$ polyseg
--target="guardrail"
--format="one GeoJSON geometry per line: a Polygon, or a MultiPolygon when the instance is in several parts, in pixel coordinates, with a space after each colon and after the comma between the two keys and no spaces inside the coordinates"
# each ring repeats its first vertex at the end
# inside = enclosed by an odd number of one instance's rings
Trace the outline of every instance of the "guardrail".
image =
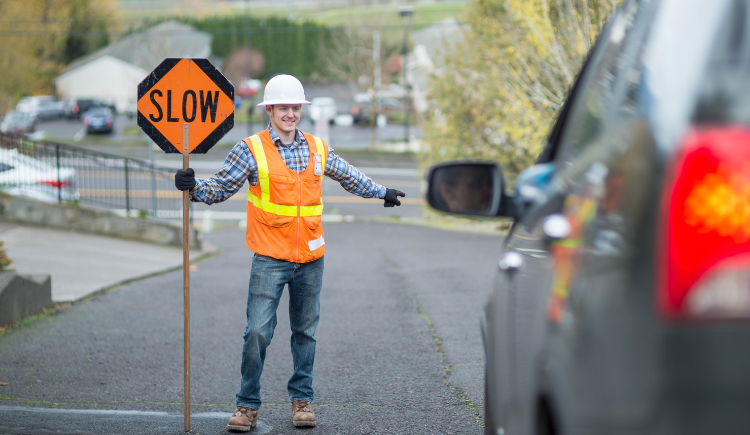
{"type": "Polygon", "coordinates": [[[182,217],[182,194],[174,188],[174,170],[153,166],[149,162],[95,151],[66,144],[43,141],[34,141],[22,136],[0,134],[0,189],[11,194],[20,194],[48,202],[71,202],[107,208],[124,215],[173,219],[182,217]]]}

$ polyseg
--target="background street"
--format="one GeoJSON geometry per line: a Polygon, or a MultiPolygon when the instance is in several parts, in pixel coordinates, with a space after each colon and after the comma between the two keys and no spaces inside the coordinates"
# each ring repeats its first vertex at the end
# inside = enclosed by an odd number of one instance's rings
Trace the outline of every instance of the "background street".
{"type": "MultiPolygon", "coordinates": [[[[406,195],[401,207],[394,209],[382,208],[382,201],[356,197],[348,193],[335,181],[325,178],[323,185],[324,202],[327,214],[360,217],[367,216],[420,217],[422,213],[421,173],[417,169],[417,164],[409,153],[369,152],[370,131],[369,126],[330,126],[330,143],[335,152],[380,184],[403,191],[406,195]]],[[[135,127],[135,120],[123,115],[116,115],[113,135],[91,135],[78,144],[73,138],[84,129],[82,121],[70,119],[47,120],[39,123],[39,130],[44,131],[45,136],[93,150],[141,160],[149,160],[147,137],[141,133],[136,136],[122,136],[123,129],[135,127]]],[[[220,143],[207,154],[190,156],[190,166],[195,169],[198,177],[209,178],[217,172],[234,144],[248,136],[248,125],[238,123],[220,143]]],[[[247,195],[244,189],[224,203],[209,206],[201,203],[193,203],[194,218],[201,219],[204,211],[212,210],[214,220],[244,220],[247,195]]],[[[113,186],[124,190],[123,179],[110,179],[98,172],[77,171],[77,183],[82,197],[94,198],[98,195],[104,195],[102,191],[86,187],[113,186]]],[[[155,165],[175,170],[182,167],[182,158],[180,154],[167,154],[158,148],[154,151],[155,165]]],[[[390,126],[377,130],[378,140],[403,141],[403,126],[390,126]]],[[[134,200],[131,208],[148,210],[152,207],[150,186],[147,190],[135,188],[141,196],[134,200]]],[[[172,181],[159,180],[156,194],[162,196],[175,194],[172,181]]],[[[314,132],[314,126],[304,116],[299,126],[303,132],[314,132]]],[[[334,86],[319,86],[318,92],[330,91],[335,95],[344,91],[334,86]]],[[[254,133],[263,128],[268,124],[254,123],[254,133]]],[[[415,126],[411,126],[411,134],[419,133],[415,126]]]]}
{"type": "MultiPolygon", "coordinates": [[[[318,426],[308,432],[332,434],[482,434],[483,358],[478,321],[480,308],[490,284],[500,245],[500,237],[446,231],[407,225],[352,223],[327,223],[326,230],[327,253],[314,382],[318,426]]],[[[57,314],[0,336],[0,380],[10,383],[0,388],[0,433],[162,434],[183,432],[182,409],[182,273],[175,271],[124,285],[92,299],[77,303],[57,314]]],[[[238,387],[246,292],[252,255],[245,247],[242,232],[234,230],[205,235],[205,240],[220,247],[221,253],[199,263],[191,276],[193,433],[224,433],[238,387]]],[[[278,310],[279,321],[262,378],[264,404],[255,434],[286,434],[294,432],[285,384],[292,371],[286,293],[278,310]]]]}

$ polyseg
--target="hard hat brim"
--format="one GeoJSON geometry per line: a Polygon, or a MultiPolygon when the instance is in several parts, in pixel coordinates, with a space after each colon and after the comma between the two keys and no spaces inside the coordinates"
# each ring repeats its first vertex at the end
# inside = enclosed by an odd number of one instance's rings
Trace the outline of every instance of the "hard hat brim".
{"type": "Polygon", "coordinates": [[[305,100],[299,101],[301,100],[274,100],[270,101],[264,101],[256,105],[259,107],[261,106],[284,105],[309,105],[312,103],[305,100]]]}

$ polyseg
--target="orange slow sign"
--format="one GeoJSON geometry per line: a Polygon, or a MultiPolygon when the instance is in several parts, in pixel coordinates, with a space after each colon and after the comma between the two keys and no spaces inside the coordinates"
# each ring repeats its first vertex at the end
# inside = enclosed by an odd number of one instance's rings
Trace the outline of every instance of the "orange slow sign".
{"type": "Polygon", "coordinates": [[[138,125],[161,149],[168,153],[182,153],[183,123],[189,123],[189,150],[191,154],[204,154],[234,126],[234,87],[207,59],[167,58],[147,77],[138,85],[138,125]]]}

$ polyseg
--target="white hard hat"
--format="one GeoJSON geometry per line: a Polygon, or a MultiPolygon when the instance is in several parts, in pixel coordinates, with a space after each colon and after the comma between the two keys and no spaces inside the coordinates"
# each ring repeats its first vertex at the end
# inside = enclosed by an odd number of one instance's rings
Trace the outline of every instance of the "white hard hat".
{"type": "Polygon", "coordinates": [[[300,81],[296,78],[290,75],[277,75],[269,80],[266,85],[264,92],[264,96],[263,101],[257,106],[279,105],[277,104],[292,105],[309,105],[311,103],[305,99],[304,89],[300,81]]]}

